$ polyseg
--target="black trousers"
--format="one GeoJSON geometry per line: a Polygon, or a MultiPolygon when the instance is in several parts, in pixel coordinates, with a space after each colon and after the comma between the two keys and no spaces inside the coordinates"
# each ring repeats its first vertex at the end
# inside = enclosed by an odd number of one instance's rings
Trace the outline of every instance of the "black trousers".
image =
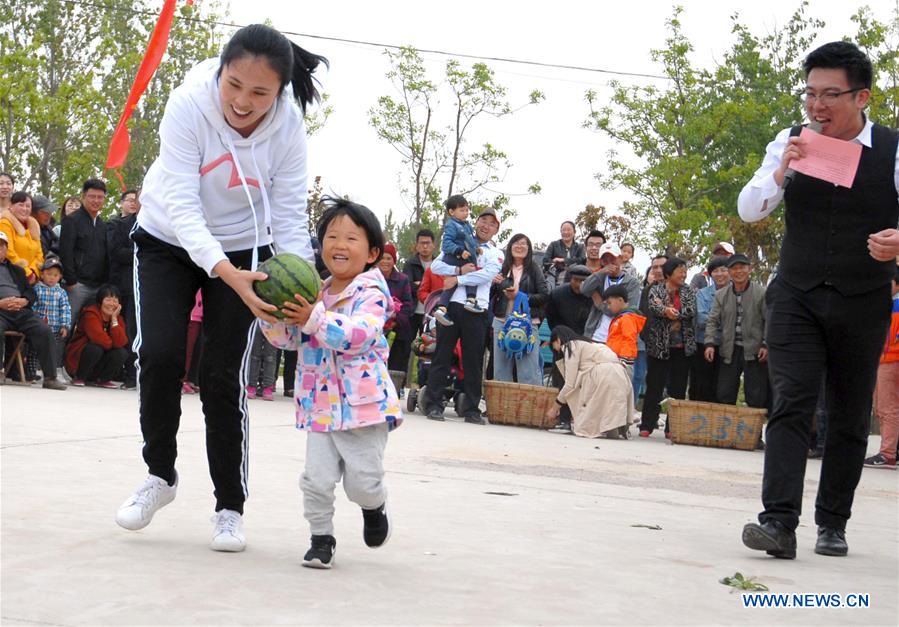
{"type": "Polygon", "coordinates": [[[89,343],[83,348],[74,377],[86,381],[96,381],[103,382],[112,380],[121,374],[124,365],[131,352],[125,348],[112,348],[108,350],[97,344],[89,343]]]}
{"type": "Polygon", "coordinates": [[[798,527],[812,418],[816,408],[822,377],[826,374],[828,420],[825,447],[817,497],[815,519],[818,525],[844,529],[850,516],[854,492],[861,475],[866,449],[876,372],[891,314],[890,286],[860,295],[844,296],[831,287],[822,285],[804,292],[777,278],[766,291],[769,369],[773,390],[773,407],[767,426],[762,498],[764,508],[758,520],[776,519],[792,529],[798,527]]]}
{"type": "Polygon", "coordinates": [[[297,361],[298,357],[297,351],[293,350],[283,350],[284,365],[283,368],[283,389],[286,391],[293,391],[295,383],[297,361]]]}
{"type": "Polygon", "coordinates": [[[704,354],[704,349],[700,344],[695,355],[690,357],[689,396],[690,400],[705,402],[717,402],[717,396],[716,390],[718,385],[719,371],[721,359],[716,348],[714,361],[710,363],[706,360],[704,354]]]}
{"type": "Polygon", "coordinates": [[[36,313],[29,308],[25,308],[15,312],[0,310],[0,358],[5,359],[5,338],[3,334],[7,331],[16,331],[24,334],[27,341],[36,353],[45,379],[49,380],[56,379],[55,338],[51,329],[36,313]]]}
{"type": "MultiPolygon", "coordinates": [[[[185,250],[158,240],[138,228],[132,235],[136,248],[135,271],[137,275],[136,305],[138,332],[136,345],[140,399],[140,421],[144,441],[143,456],[150,473],[171,482],[175,479],[176,440],[181,414],[181,387],[185,369],[187,329],[197,290],[202,289],[204,312],[199,380],[201,401],[205,418],[207,456],[216,499],[216,511],[227,508],[243,513],[243,504],[248,495],[248,417],[245,388],[252,336],[257,328],[256,319],[234,291],[218,278],[212,279],[192,261],[185,250]]],[[[252,251],[246,250],[226,254],[235,267],[250,268],[252,251]]],[[[267,247],[258,251],[260,261],[272,254],[267,247]]]]}
{"type": "Polygon", "coordinates": [[[719,369],[716,397],[719,403],[735,405],[738,397],[741,374],[743,377],[745,399],[748,406],[754,408],[766,408],[768,404],[768,369],[766,363],[761,363],[756,359],[745,361],[744,347],[737,345],[734,349],[730,365],[721,361],[719,369]]]}
{"type": "MultiPolygon", "coordinates": [[[[423,323],[424,317],[424,313],[413,313],[411,317],[412,340],[416,337],[420,331],[423,323]]],[[[417,295],[414,291],[413,298],[417,299],[417,295]]],[[[416,305],[418,301],[416,299],[415,303],[416,305]]]]}
{"type": "Polygon", "coordinates": [[[484,313],[474,313],[466,311],[461,304],[452,301],[448,307],[448,313],[454,324],[450,326],[438,325],[436,349],[429,371],[426,396],[424,403],[426,411],[443,410],[443,393],[447,385],[451,367],[454,358],[453,353],[456,343],[461,339],[462,358],[464,374],[463,387],[467,403],[459,413],[466,416],[479,414],[478,406],[481,396],[483,355],[485,351],[488,325],[488,316],[484,313]]]}
{"type": "Polygon", "coordinates": [[[124,383],[132,385],[136,383],[136,354],[131,349],[137,333],[137,327],[135,307],[135,298],[133,294],[128,294],[122,293],[122,314],[126,324],[126,332],[129,340],[128,353],[124,363],[124,383]]]}
{"type": "MultiPolygon", "coordinates": [[[[685,399],[690,365],[683,348],[669,348],[669,359],[658,359],[647,355],[648,366],[643,411],[642,409],[640,431],[654,432],[659,418],[662,396],[667,383],[668,396],[678,399],[685,399]]],[[[666,420],[665,433],[669,432],[669,422],[666,420]]]]}
{"type": "MultiPolygon", "coordinates": [[[[564,385],[565,381],[556,363],[554,361],[551,372],[552,386],[560,390],[564,385]]],[[[558,418],[558,423],[561,424],[570,425],[572,421],[572,416],[570,408],[566,403],[560,406],[558,418]]]]}
{"type": "MultiPolygon", "coordinates": [[[[409,364],[409,358],[411,350],[411,341],[405,338],[401,338],[397,336],[394,340],[390,349],[388,360],[388,369],[394,371],[407,372],[409,364]]],[[[397,390],[398,393],[402,390],[397,390]]]]}

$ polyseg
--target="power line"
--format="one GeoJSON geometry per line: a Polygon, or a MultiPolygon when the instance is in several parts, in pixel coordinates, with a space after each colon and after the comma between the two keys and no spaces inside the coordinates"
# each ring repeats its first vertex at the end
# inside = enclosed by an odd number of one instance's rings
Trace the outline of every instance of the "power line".
{"type": "MultiPolygon", "coordinates": [[[[415,48],[418,52],[458,58],[474,59],[539,67],[587,72],[611,75],[662,80],[671,80],[670,77],[646,73],[623,71],[592,67],[567,64],[559,64],[522,59],[451,52],[446,50],[415,48]]],[[[283,34],[306,38],[373,47],[398,50],[404,47],[400,45],[314,34],[279,29],[283,34]]],[[[87,0],[60,0],[67,4],[132,14],[139,15],[158,16],[155,12],[95,3],[87,0]]],[[[176,14],[174,19],[239,29],[247,25],[208,19],[183,17],[176,14]]]]}

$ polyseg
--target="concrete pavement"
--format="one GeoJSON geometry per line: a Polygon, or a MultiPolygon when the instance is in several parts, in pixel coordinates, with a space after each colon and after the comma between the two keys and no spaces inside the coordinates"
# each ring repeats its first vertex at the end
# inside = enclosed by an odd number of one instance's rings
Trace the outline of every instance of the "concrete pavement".
{"type": "MultiPolygon", "coordinates": [[[[413,414],[391,436],[386,459],[394,533],[388,545],[376,551],[363,546],[360,511],[339,492],[336,518],[337,556],[332,571],[315,571],[299,566],[309,538],[297,482],[303,464],[305,435],[295,430],[289,399],[251,401],[250,489],[245,518],[248,549],[239,555],[209,551],[213,507],[199,398],[185,396],[179,443],[180,486],[177,499],[140,532],[127,532],[114,524],[115,509],[145,477],[134,392],[81,388],[58,392],[7,384],[0,388],[1,503],[2,511],[0,616],[4,625],[319,625],[798,624],[896,624],[899,571],[899,472],[865,469],[856,497],[847,559],[815,556],[813,506],[820,461],[809,461],[797,561],[780,561],[743,549],[740,528],[757,514],[763,454],[666,444],[658,432],[648,440],[588,440],[521,428],[432,422],[413,414]],[[739,571],[782,593],[869,593],[869,609],[743,609],[740,596],[717,581],[739,571]]],[[[879,440],[872,436],[868,450],[876,451],[879,440]]]]}

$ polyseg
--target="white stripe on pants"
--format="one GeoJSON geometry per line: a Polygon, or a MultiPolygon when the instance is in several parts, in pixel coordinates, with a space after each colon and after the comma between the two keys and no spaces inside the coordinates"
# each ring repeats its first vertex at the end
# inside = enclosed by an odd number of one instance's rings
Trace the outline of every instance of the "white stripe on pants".
{"type": "Polygon", "coordinates": [[[306,450],[305,469],[300,481],[304,503],[304,515],[310,525],[312,535],[333,535],[333,523],[335,487],[342,477],[345,492],[350,500],[364,509],[376,509],[386,502],[386,490],[383,479],[384,475],[383,462],[389,426],[384,423],[377,425],[344,431],[322,432],[308,432],[306,450]]]}

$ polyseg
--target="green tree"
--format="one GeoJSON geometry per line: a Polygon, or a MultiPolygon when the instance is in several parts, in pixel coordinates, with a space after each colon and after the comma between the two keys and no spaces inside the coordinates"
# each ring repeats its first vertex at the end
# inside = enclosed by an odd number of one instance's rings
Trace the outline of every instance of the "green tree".
{"type": "MultiPolygon", "coordinates": [[[[381,96],[369,112],[370,123],[380,138],[396,150],[401,157],[404,169],[400,176],[402,194],[411,208],[408,217],[401,215],[393,225],[395,237],[404,244],[414,238],[414,232],[423,225],[442,224],[444,219],[442,204],[444,198],[457,193],[467,195],[476,214],[478,207],[495,206],[502,219],[515,214],[509,196],[490,190],[489,185],[502,181],[511,164],[505,152],[488,141],[477,150],[467,150],[467,143],[477,120],[487,117],[497,118],[512,115],[515,111],[508,102],[506,89],[496,81],[493,71],[482,62],[465,69],[456,59],[447,62],[444,75],[438,81],[429,77],[422,56],[413,47],[404,47],[397,51],[385,51],[392,67],[386,75],[398,94],[381,96]]],[[[532,91],[525,106],[536,104],[545,97],[538,91],[532,91]]],[[[539,184],[529,187],[528,193],[539,193],[539,184]]]]}
{"type": "MultiPolygon", "coordinates": [[[[157,17],[158,5],[147,0],[104,0],[87,5],[59,0],[10,0],[0,6],[0,165],[17,176],[19,188],[36,190],[57,198],[77,191],[85,177],[102,175],[108,145],[157,17]]],[[[172,26],[167,54],[129,123],[132,141],[129,157],[122,173],[127,185],[137,186],[158,152],[158,128],[168,95],[194,64],[219,52],[221,36],[210,21],[219,17],[217,2],[195,2],[193,6],[180,3],[172,26]]]]}
{"type": "Polygon", "coordinates": [[[651,58],[660,64],[668,80],[666,86],[627,86],[613,82],[611,104],[601,107],[596,92],[586,93],[590,111],[585,127],[606,134],[633,153],[625,159],[615,151],[610,152],[607,172],[596,175],[604,189],[624,187],[636,197],[622,206],[622,212],[632,221],[632,237],[644,248],[673,251],[694,262],[706,259],[715,241],[728,240],[755,258],[763,275],[776,264],[783,226],[780,217],[750,225],[741,222],[736,214],[736,199],[740,190],[761,162],[766,145],[778,130],[802,120],[802,110],[797,95],[801,82],[801,56],[810,48],[816,29],[824,24],[806,15],[807,3],[803,3],[785,26],[759,39],[732,16],[732,33],[736,41],[717,67],[710,70],[695,67],[689,58],[694,48],[682,32],[680,7],[667,22],[669,33],[665,47],[651,51],[651,58]]]}
{"type": "Polygon", "coordinates": [[[899,128],[899,5],[895,5],[889,22],[881,22],[874,18],[869,7],[861,7],[851,19],[857,26],[856,36],[852,39],[870,58],[874,67],[874,84],[872,88],[872,95],[867,112],[872,120],[890,128],[899,128]]]}

